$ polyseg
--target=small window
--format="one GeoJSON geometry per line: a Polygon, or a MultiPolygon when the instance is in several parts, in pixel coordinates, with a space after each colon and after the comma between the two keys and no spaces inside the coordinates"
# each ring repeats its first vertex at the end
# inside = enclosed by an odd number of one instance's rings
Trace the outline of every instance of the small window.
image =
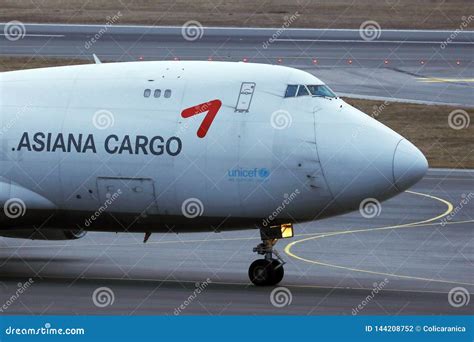
{"type": "Polygon", "coordinates": [[[144,97],[148,98],[148,96],[149,98],[151,94],[151,90],[149,89],[145,89],[144,93],[144,97]]]}
{"type": "Polygon", "coordinates": [[[298,91],[297,96],[305,96],[310,95],[308,90],[305,85],[300,85],[298,91]]]}
{"type": "Polygon", "coordinates": [[[154,93],[154,97],[157,98],[159,98],[161,95],[161,89],[155,89],[154,93]]]}
{"type": "Polygon", "coordinates": [[[286,90],[285,97],[294,97],[296,94],[298,87],[298,85],[288,85],[286,90]]]}
{"type": "Polygon", "coordinates": [[[166,98],[170,98],[171,96],[171,91],[170,89],[166,89],[164,93],[164,97],[166,98]]]}

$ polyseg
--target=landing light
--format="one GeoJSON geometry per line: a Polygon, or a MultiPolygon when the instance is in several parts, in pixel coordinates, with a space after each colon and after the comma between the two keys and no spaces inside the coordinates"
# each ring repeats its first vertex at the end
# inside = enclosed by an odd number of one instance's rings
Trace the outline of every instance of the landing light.
{"type": "Polygon", "coordinates": [[[262,239],[274,239],[291,238],[294,236],[292,223],[286,223],[288,224],[284,224],[267,227],[263,228],[260,230],[262,239]]]}

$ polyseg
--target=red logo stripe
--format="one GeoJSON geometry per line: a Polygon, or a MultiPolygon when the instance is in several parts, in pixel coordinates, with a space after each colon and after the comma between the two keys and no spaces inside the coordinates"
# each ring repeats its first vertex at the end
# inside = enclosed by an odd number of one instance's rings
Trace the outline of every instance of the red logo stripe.
{"type": "Polygon", "coordinates": [[[181,114],[182,118],[188,118],[202,113],[207,112],[207,113],[198,129],[197,134],[198,138],[204,138],[206,135],[222,104],[220,100],[216,99],[211,101],[194,106],[183,110],[181,114]]]}

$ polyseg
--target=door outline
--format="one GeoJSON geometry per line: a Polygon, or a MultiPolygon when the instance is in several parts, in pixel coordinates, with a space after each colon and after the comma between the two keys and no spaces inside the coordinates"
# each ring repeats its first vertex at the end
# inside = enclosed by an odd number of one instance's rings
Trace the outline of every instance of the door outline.
{"type": "MultiPolygon", "coordinates": [[[[102,205],[108,200],[107,196],[107,192],[104,193],[103,191],[108,184],[104,184],[103,190],[100,183],[109,181],[114,182],[121,182],[126,187],[130,190],[131,186],[126,184],[128,182],[138,182],[143,183],[148,182],[151,186],[150,191],[151,189],[150,195],[152,195],[152,200],[147,206],[143,208],[142,213],[151,214],[158,214],[158,205],[156,199],[156,194],[155,183],[152,178],[134,177],[112,177],[107,176],[103,177],[97,177],[96,182],[98,198],[102,205]]],[[[136,193],[145,193],[143,187],[139,192],[137,188],[133,191],[136,193]]],[[[123,187],[117,187],[116,192],[123,187]]],[[[118,210],[119,212],[123,212],[123,210],[118,210]]]]}
{"type": "Polygon", "coordinates": [[[240,89],[239,94],[235,108],[235,112],[247,112],[248,114],[253,98],[255,92],[256,84],[255,82],[242,82],[241,85],[240,89]],[[239,109],[239,105],[240,101],[242,95],[247,95],[250,94],[250,98],[248,104],[245,109],[239,109]],[[245,91],[244,87],[248,85],[250,85],[252,89],[250,92],[245,91]]]}

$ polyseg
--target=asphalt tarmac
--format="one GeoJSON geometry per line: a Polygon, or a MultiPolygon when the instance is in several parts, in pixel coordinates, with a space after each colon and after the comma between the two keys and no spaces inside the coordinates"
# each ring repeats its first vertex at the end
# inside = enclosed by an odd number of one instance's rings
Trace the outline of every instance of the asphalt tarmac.
{"type": "MultiPolygon", "coordinates": [[[[285,278],[277,288],[256,288],[248,281],[247,268],[256,257],[251,250],[259,241],[259,233],[251,230],[238,232],[176,235],[154,234],[145,245],[141,234],[88,233],[83,239],[72,241],[35,241],[0,238],[0,311],[7,314],[118,314],[127,315],[150,314],[178,315],[200,314],[223,315],[248,314],[353,315],[474,314],[471,297],[474,292],[474,171],[430,170],[427,176],[411,190],[383,203],[374,218],[364,218],[359,212],[295,226],[296,235],[293,239],[280,241],[277,247],[285,260],[285,278]]],[[[91,60],[93,52],[106,61],[191,59],[221,61],[241,61],[287,65],[309,71],[326,82],[341,95],[356,97],[474,106],[474,32],[461,32],[449,43],[450,31],[380,31],[375,39],[365,41],[358,30],[284,30],[268,29],[203,28],[194,40],[186,40],[180,28],[163,28],[135,26],[113,26],[102,32],[103,26],[77,25],[25,25],[23,38],[12,40],[0,35],[0,55],[13,56],[82,58],[91,60]]]]}
{"type": "MultiPolygon", "coordinates": [[[[105,61],[162,60],[189,60],[242,61],[285,65],[302,69],[312,73],[328,84],[339,94],[345,96],[408,101],[418,103],[435,103],[474,107],[474,31],[435,31],[383,30],[372,33],[362,33],[357,30],[277,29],[227,28],[197,28],[193,31],[185,31],[180,27],[69,25],[27,24],[20,30],[21,34],[10,39],[4,34],[0,36],[0,55],[13,56],[77,58],[93,61],[92,53],[105,61]]],[[[4,25],[0,24],[0,32],[6,32],[4,25]]]]}
{"type": "Polygon", "coordinates": [[[472,315],[474,311],[472,296],[474,288],[474,171],[435,170],[429,171],[426,177],[409,191],[382,203],[373,218],[363,217],[359,211],[328,219],[295,225],[295,238],[279,241],[277,248],[286,262],[284,280],[275,288],[258,288],[250,284],[247,275],[248,266],[257,257],[251,250],[259,241],[259,233],[253,230],[226,233],[154,234],[145,245],[142,234],[88,233],[84,238],[72,241],[36,241],[0,238],[0,308],[4,314],[24,314],[51,315],[55,314],[132,315],[150,314],[167,315],[235,315],[242,314],[355,315],[472,315]]]}

